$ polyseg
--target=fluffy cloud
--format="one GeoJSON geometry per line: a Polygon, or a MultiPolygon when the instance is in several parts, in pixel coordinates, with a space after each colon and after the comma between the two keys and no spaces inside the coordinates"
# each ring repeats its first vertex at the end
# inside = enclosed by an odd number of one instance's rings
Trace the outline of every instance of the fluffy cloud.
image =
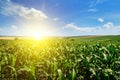
{"type": "MultiPolygon", "coordinates": [[[[17,25],[8,26],[8,30],[9,28],[8,32],[13,32],[11,33],[10,34],[14,33],[16,34],[20,33],[19,34],[29,35],[38,34],[43,34],[48,35],[54,33],[55,35],[54,30],[55,30],[54,25],[52,25],[49,21],[48,16],[40,10],[34,9],[36,8],[31,8],[25,7],[19,4],[15,3],[13,3],[13,2],[9,0],[10,1],[6,0],[0,0],[0,13],[1,13],[6,16],[9,16],[15,19],[15,23],[12,23],[17,25]]],[[[7,31],[6,32],[7,34],[7,31]]]]}
{"type": "Polygon", "coordinates": [[[57,21],[59,20],[59,18],[55,18],[52,20],[57,21]]]}
{"type": "Polygon", "coordinates": [[[120,26],[119,25],[115,25],[111,22],[108,22],[106,23],[102,26],[101,26],[97,29],[96,30],[94,33],[94,34],[105,35],[118,35],[119,34],[120,36],[120,26]]]}
{"type": "Polygon", "coordinates": [[[114,27],[113,23],[111,22],[109,22],[105,24],[104,23],[103,28],[108,29],[110,29],[114,27]]]}
{"type": "Polygon", "coordinates": [[[98,18],[99,23],[100,22],[104,22],[104,19],[102,18],[98,18]]]}
{"type": "Polygon", "coordinates": [[[112,22],[108,22],[106,23],[101,26],[87,27],[80,27],[76,25],[73,23],[66,24],[63,29],[68,29],[77,31],[79,34],[88,35],[92,34],[95,35],[113,35],[120,34],[120,26],[114,25],[112,22]],[[83,33],[84,32],[86,33],[83,33]]]}
{"type": "MultiPolygon", "coordinates": [[[[42,11],[34,9],[35,8],[28,9],[30,8],[21,7],[20,12],[16,14],[18,14],[20,16],[26,18],[24,19],[29,19],[38,20],[36,19],[42,20],[47,18],[47,17],[42,11]]],[[[16,10],[17,10],[17,9],[16,8],[16,10]]]]}
{"type": "Polygon", "coordinates": [[[46,15],[47,14],[45,14],[41,11],[34,8],[28,8],[21,5],[20,5],[10,2],[10,0],[2,1],[3,0],[0,1],[2,5],[0,6],[1,10],[1,11],[4,15],[13,16],[18,16],[25,19],[36,20],[42,20],[48,18],[46,15]]]}
{"type": "Polygon", "coordinates": [[[64,28],[71,29],[83,32],[90,32],[94,30],[95,30],[95,28],[87,27],[81,27],[77,26],[73,23],[68,23],[70,24],[66,24],[64,28]]]}

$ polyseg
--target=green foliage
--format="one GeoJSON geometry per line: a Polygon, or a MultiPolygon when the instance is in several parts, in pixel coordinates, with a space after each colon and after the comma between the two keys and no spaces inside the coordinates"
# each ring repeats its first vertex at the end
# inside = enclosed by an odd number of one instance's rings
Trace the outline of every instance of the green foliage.
{"type": "Polygon", "coordinates": [[[120,79],[120,46],[119,37],[117,38],[109,37],[105,37],[103,38],[99,37],[94,39],[90,38],[91,39],[86,38],[82,39],[78,38],[56,39],[47,39],[42,41],[24,40],[18,40],[20,39],[14,40],[0,40],[0,77],[1,75],[3,80],[10,80],[8,79],[15,80],[115,80],[120,79]]]}

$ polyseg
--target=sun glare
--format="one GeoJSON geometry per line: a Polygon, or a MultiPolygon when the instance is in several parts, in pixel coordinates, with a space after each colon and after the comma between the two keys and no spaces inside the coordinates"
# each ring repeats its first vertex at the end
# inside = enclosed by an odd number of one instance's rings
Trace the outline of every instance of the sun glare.
{"type": "Polygon", "coordinates": [[[43,39],[43,36],[39,34],[35,34],[37,35],[33,35],[34,40],[39,40],[43,39]]]}

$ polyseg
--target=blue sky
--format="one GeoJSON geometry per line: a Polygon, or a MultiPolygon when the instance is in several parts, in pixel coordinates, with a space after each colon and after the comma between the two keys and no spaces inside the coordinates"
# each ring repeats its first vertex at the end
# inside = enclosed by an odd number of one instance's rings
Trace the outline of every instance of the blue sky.
{"type": "Polygon", "coordinates": [[[119,6],[120,0],[0,0],[0,35],[35,35],[37,34],[47,36],[68,36],[95,35],[120,35],[120,13],[119,6]]]}

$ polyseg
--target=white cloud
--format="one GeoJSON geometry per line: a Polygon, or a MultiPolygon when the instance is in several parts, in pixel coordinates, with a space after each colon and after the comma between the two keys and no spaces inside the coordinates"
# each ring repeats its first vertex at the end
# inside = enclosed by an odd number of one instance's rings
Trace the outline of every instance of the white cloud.
{"type": "Polygon", "coordinates": [[[66,24],[64,28],[71,29],[84,32],[90,32],[95,30],[95,28],[87,27],[81,27],[77,26],[73,23],[68,23],[70,24],[66,24]]]}
{"type": "MultiPolygon", "coordinates": [[[[9,30],[7,31],[12,33],[10,34],[15,33],[17,34],[19,31],[19,34],[30,35],[37,34],[50,35],[55,32],[56,29],[52,23],[53,22],[50,22],[47,15],[41,11],[34,8],[30,8],[26,7],[23,6],[12,2],[12,1],[10,2],[2,0],[2,1],[0,0],[0,13],[1,13],[6,16],[10,16],[14,18],[17,21],[15,21],[16,23],[14,24],[18,23],[16,24],[18,25],[14,25],[8,27],[9,30]]],[[[7,32],[3,32],[6,33],[7,33],[7,32]]]]}
{"type": "Polygon", "coordinates": [[[98,18],[99,23],[100,22],[104,22],[104,19],[102,18],[98,18]]]}
{"type": "Polygon", "coordinates": [[[13,29],[17,29],[17,26],[16,25],[12,25],[11,28],[13,29]]]}
{"type": "Polygon", "coordinates": [[[46,19],[47,17],[42,11],[34,9],[34,8],[29,9],[24,7],[21,7],[20,13],[17,13],[18,15],[27,19],[31,19],[35,20],[39,19],[40,20],[46,19]]]}
{"type": "Polygon", "coordinates": [[[111,22],[109,22],[103,25],[104,30],[105,29],[110,29],[114,27],[113,23],[111,22]]]}
{"type": "Polygon", "coordinates": [[[97,12],[99,10],[95,8],[90,8],[92,9],[88,9],[88,12],[97,12]]]}
{"type": "Polygon", "coordinates": [[[104,0],[91,0],[89,7],[95,7],[95,6],[104,2],[106,1],[104,0]]]}
{"type": "MultiPolygon", "coordinates": [[[[47,14],[45,14],[41,11],[34,8],[28,8],[21,5],[10,2],[10,0],[7,0],[7,2],[4,1],[4,5],[2,5],[0,6],[2,9],[2,11],[1,11],[4,15],[13,16],[18,16],[25,19],[36,20],[42,20],[48,18],[46,15],[47,14]]],[[[2,0],[1,2],[3,2],[2,0]]]]}
{"type": "MultiPolygon", "coordinates": [[[[115,25],[111,22],[108,22],[106,23],[101,26],[87,27],[80,27],[76,25],[73,23],[66,24],[63,28],[64,29],[70,30],[75,30],[75,33],[77,32],[76,36],[77,34],[84,35],[118,35],[119,34],[120,36],[120,26],[119,25],[115,25]]],[[[74,32],[74,31],[73,31],[73,32],[74,32]]]]}
{"type": "Polygon", "coordinates": [[[55,18],[52,20],[57,21],[59,20],[59,18],[55,18]]]}
{"type": "Polygon", "coordinates": [[[111,22],[108,22],[106,23],[102,26],[97,29],[94,33],[94,34],[105,35],[120,35],[120,26],[119,25],[115,25],[111,22]]]}

